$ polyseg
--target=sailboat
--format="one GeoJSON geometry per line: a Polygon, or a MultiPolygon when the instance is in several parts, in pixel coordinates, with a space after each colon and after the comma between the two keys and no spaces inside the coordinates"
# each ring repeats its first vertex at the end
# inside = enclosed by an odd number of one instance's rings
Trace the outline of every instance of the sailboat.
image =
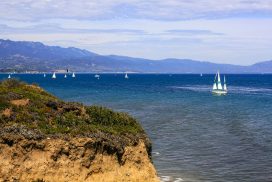
{"type": "Polygon", "coordinates": [[[67,75],[65,73],[64,78],[67,78],[67,75]]]}
{"type": "Polygon", "coordinates": [[[43,74],[44,79],[46,76],[46,74],[43,74]]]}
{"type": "Polygon", "coordinates": [[[201,73],[200,76],[201,77],[204,75],[201,73]]]}
{"type": "Polygon", "coordinates": [[[224,86],[222,87],[220,76],[220,75],[219,71],[218,71],[215,77],[215,80],[214,81],[212,93],[220,95],[224,95],[227,94],[227,88],[225,76],[224,77],[224,86]]]}
{"type": "Polygon", "coordinates": [[[10,80],[11,76],[10,73],[8,77],[10,80]]]}
{"type": "Polygon", "coordinates": [[[56,79],[56,76],[55,71],[52,76],[52,79],[56,79]]]}
{"type": "Polygon", "coordinates": [[[129,78],[126,72],[125,77],[125,79],[128,79],[129,78]]]}
{"type": "Polygon", "coordinates": [[[75,78],[75,73],[73,71],[72,78],[75,78]]]}
{"type": "Polygon", "coordinates": [[[100,75],[96,74],[95,75],[94,77],[98,79],[100,78],[100,75]]]}

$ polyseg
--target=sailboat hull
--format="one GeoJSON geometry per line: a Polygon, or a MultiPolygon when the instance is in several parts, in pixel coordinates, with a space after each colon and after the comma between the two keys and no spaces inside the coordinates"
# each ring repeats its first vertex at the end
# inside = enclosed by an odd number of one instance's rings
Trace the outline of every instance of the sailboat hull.
{"type": "Polygon", "coordinates": [[[226,95],[227,93],[227,91],[225,90],[213,90],[212,93],[218,95],[226,95]]]}

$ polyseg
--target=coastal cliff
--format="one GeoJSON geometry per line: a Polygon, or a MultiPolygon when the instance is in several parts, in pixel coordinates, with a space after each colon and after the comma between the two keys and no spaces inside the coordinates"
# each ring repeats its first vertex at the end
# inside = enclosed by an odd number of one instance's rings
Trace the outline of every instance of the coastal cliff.
{"type": "Polygon", "coordinates": [[[124,113],[115,112],[106,108],[95,106],[87,106],[77,103],[71,103],[65,102],[51,95],[36,85],[30,85],[14,80],[9,80],[0,82],[0,181],[77,181],[159,181],[151,157],[151,143],[144,131],[135,119],[124,113]]]}

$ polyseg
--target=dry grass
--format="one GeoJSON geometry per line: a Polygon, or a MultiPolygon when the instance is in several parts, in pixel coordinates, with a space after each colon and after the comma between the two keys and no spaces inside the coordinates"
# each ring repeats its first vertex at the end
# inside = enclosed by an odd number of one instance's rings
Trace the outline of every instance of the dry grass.
{"type": "Polygon", "coordinates": [[[4,115],[6,117],[10,117],[12,112],[10,108],[6,108],[2,113],[2,115],[4,115]]]}
{"type": "Polygon", "coordinates": [[[19,100],[14,100],[10,101],[13,105],[20,106],[25,106],[29,103],[29,99],[17,99],[19,100]]]}

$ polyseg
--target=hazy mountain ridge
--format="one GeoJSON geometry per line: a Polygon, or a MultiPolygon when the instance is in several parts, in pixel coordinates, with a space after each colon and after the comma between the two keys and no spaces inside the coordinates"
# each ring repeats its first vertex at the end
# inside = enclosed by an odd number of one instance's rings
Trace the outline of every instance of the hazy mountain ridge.
{"type": "Polygon", "coordinates": [[[267,72],[271,73],[272,71],[272,60],[268,61],[266,61],[254,64],[251,66],[250,67],[252,70],[253,72],[253,70],[258,72],[262,72],[266,73],[267,72]]]}
{"type": "Polygon", "coordinates": [[[88,72],[94,71],[115,72],[122,72],[126,71],[135,72],[148,72],[165,73],[169,72],[174,73],[213,73],[219,70],[226,73],[272,73],[272,61],[261,62],[250,66],[243,66],[227,64],[217,64],[205,61],[199,61],[187,59],[178,59],[172,58],[160,60],[153,60],[114,55],[103,56],[89,51],[72,47],[64,48],[57,46],[48,46],[38,42],[18,41],[4,40],[0,39],[0,71],[10,71],[14,70],[21,71],[31,70],[44,71],[51,71],[59,69],[70,69],[75,71],[88,72]]]}
{"type": "Polygon", "coordinates": [[[58,46],[47,46],[42,43],[38,42],[21,41],[1,40],[0,38],[0,56],[3,57],[8,57],[16,55],[21,55],[27,57],[43,59],[66,59],[75,58],[86,57],[90,56],[95,55],[95,54],[88,51],[72,47],[67,48],[63,48],[58,46]]]}

